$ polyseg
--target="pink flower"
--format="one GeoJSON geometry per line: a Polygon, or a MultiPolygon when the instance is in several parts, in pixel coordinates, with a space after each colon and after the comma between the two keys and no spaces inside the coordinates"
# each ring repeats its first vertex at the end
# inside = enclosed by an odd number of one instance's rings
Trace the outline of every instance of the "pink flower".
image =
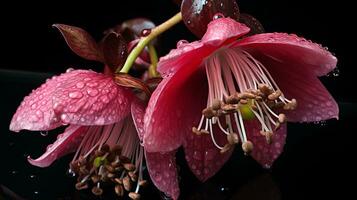
{"type": "Polygon", "coordinates": [[[71,163],[71,169],[78,177],[77,189],[84,189],[88,187],[91,180],[93,185],[92,192],[96,195],[101,195],[103,191],[99,185],[104,182],[111,182],[115,188],[117,194],[123,196],[124,190],[132,191],[128,196],[137,197],[139,188],[143,183],[142,169],[144,153],[132,118],[131,113],[144,113],[144,107],[129,89],[117,85],[112,76],[85,70],[70,70],[59,76],[54,76],[24,99],[14,115],[10,125],[10,130],[19,131],[23,129],[39,131],[47,131],[63,125],[68,125],[64,132],[58,136],[56,141],[47,147],[46,152],[37,159],[27,158],[32,165],[43,167],[47,167],[57,159],[71,152],[76,152],[71,163]],[[130,187],[130,182],[137,182],[136,188],[130,187]],[[123,186],[118,186],[117,181],[123,181],[123,186]],[[118,173],[122,175],[115,180],[118,173]]]}
{"type": "Polygon", "coordinates": [[[206,33],[201,40],[190,43],[184,41],[178,42],[178,47],[160,60],[158,69],[164,78],[152,95],[147,108],[144,119],[144,136],[143,140],[146,151],[151,152],[162,152],[166,157],[166,168],[161,166],[161,159],[153,166],[147,168],[152,171],[161,171],[161,176],[150,176],[157,187],[175,198],[178,196],[176,168],[167,168],[174,165],[176,149],[182,145],[185,151],[187,162],[192,171],[201,181],[205,181],[219,170],[231,155],[234,145],[240,143],[244,152],[249,154],[265,167],[269,167],[282,151],[286,136],[286,120],[294,122],[304,122],[319,121],[338,117],[338,106],[332,97],[321,83],[317,77],[322,76],[335,68],[337,60],[332,54],[320,46],[297,36],[283,33],[274,33],[260,34],[239,39],[249,32],[249,28],[229,18],[220,18],[210,22],[206,33]]]}

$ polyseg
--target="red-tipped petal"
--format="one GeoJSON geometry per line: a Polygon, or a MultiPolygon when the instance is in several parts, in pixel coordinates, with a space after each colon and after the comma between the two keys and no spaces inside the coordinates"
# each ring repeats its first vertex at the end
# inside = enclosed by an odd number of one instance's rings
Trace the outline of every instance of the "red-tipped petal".
{"type": "Polygon", "coordinates": [[[261,129],[261,126],[256,119],[251,121],[246,121],[245,126],[247,134],[248,139],[253,143],[254,147],[251,156],[259,163],[265,168],[270,168],[275,160],[277,159],[282,152],[285,144],[287,130],[286,129],[286,124],[282,124],[279,130],[275,132],[272,138],[272,143],[268,144],[265,136],[260,133],[261,129]]]}
{"type": "Polygon", "coordinates": [[[244,25],[229,18],[220,18],[209,23],[206,34],[203,37],[201,41],[196,41],[191,43],[179,41],[178,44],[177,49],[171,50],[169,54],[161,58],[158,67],[158,71],[163,74],[169,74],[176,71],[179,68],[183,66],[187,66],[186,62],[192,62],[193,59],[196,62],[201,63],[203,59],[222,46],[227,44],[244,35],[248,33],[250,29],[244,25]]]}
{"type": "Polygon", "coordinates": [[[304,67],[305,69],[313,72],[316,76],[320,76],[325,75],[336,67],[337,61],[336,57],[320,45],[317,44],[297,36],[284,33],[268,33],[264,34],[259,34],[245,38],[236,43],[235,46],[239,46],[245,50],[253,54],[264,54],[272,58],[280,61],[286,64],[286,67],[290,68],[290,64],[293,63],[300,67],[304,67]]]}
{"type": "Polygon", "coordinates": [[[14,131],[18,131],[22,129],[35,130],[47,130],[55,128],[63,124],[92,125],[104,125],[114,123],[120,120],[128,114],[130,110],[130,103],[132,96],[130,90],[119,86],[115,83],[112,77],[91,71],[87,70],[73,70],[59,76],[55,76],[47,81],[39,88],[33,91],[29,96],[25,98],[13,117],[9,128],[14,131]]]}
{"type": "Polygon", "coordinates": [[[69,153],[71,153],[76,150],[86,132],[88,128],[89,127],[85,127],[74,125],[70,125],[62,134],[58,135],[57,140],[52,144],[47,147],[46,151],[43,155],[36,159],[31,159],[33,158],[28,157],[28,160],[32,165],[40,167],[46,167],[50,165],[57,159],[69,153]]]}
{"type": "Polygon", "coordinates": [[[169,78],[165,78],[158,86],[151,97],[144,118],[144,128],[145,132],[144,139],[144,145],[147,151],[152,152],[164,152],[171,151],[179,147],[182,143],[186,133],[191,132],[193,126],[197,126],[203,108],[205,107],[207,95],[207,81],[203,70],[196,71],[194,67],[186,67],[181,69],[173,76],[169,78]]]}
{"type": "MultiPolygon", "coordinates": [[[[202,135],[198,136],[191,132],[186,136],[186,140],[184,144],[185,156],[187,162],[191,170],[200,181],[205,181],[217,173],[222,167],[230,157],[234,148],[233,146],[229,151],[224,153],[220,153],[220,150],[216,147],[215,147],[213,143],[210,135],[202,135]]],[[[218,144],[223,147],[227,143],[227,139],[226,135],[221,132],[217,128],[214,132],[215,139],[218,144]]]]}
{"type": "Polygon", "coordinates": [[[144,130],[144,117],[146,105],[145,106],[144,102],[138,99],[134,99],[131,105],[131,112],[134,124],[138,133],[140,140],[141,141],[143,140],[144,130]]]}
{"type": "Polygon", "coordinates": [[[175,200],[177,200],[179,196],[180,192],[179,187],[178,178],[175,155],[176,151],[165,153],[155,153],[145,152],[147,168],[151,179],[157,188],[175,200]]]}
{"type": "Polygon", "coordinates": [[[338,118],[339,114],[339,109],[337,103],[317,77],[309,71],[305,70],[304,66],[301,66],[297,63],[291,63],[289,67],[286,67],[286,64],[278,61],[266,56],[260,56],[259,60],[266,66],[282,91],[287,98],[290,99],[295,98],[298,104],[296,110],[290,111],[286,114],[289,121],[298,122],[308,122],[325,120],[333,118],[338,118]]]}

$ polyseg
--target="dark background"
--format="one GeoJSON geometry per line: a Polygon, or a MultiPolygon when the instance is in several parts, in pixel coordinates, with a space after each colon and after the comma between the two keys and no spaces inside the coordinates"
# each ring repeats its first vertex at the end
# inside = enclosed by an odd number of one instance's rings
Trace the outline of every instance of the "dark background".
{"type": "MultiPolygon", "coordinates": [[[[326,197],[334,197],[341,199],[353,194],[354,177],[355,173],[354,135],[357,131],[355,120],[356,108],[356,85],[354,77],[354,55],[355,20],[353,6],[348,4],[349,1],[295,0],[290,1],[278,0],[273,1],[261,0],[238,0],[242,12],[252,14],[260,20],[268,32],[282,32],[295,33],[328,47],[338,58],[339,76],[322,77],[321,79],[340,104],[341,112],[341,120],[324,122],[319,124],[289,124],[289,133],[285,151],[270,171],[262,170],[252,159],[241,156],[241,152],[237,152],[219,174],[205,184],[200,184],[189,172],[181,159],[181,176],[182,199],[263,199],[318,199],[326,197]]],[[[41,169],[30,166],[25,160],[27,155],[38,156],[56,136],[50,133],[49,137],[43,137],[36,133],[11,134],[7,129],[11,116],[23,97],[42,82],[46,75],[11,72],[6,70],[19,70],[49,73],[60,73],[69,67],[102,69],[99,63],[85,61],[71,52],[56,29],[51,28],[52,23],[62,23],[82,27],[92,34],[96,39],[100,39],[104,30],[117,24],[124,20],[136,17],[148,17],[158,24],[178,12],[178,7],[169,0],[136,1],[132,0],[74,2],[61,0],[46,2],[8,2],[0,7],[0,43],[1,97],[0,168],[0,183],[27,199],[69,199],[78,198],[87,199],[86,194],[74,192],[73,180],[65,176],[67,163],[70,157],[57,162],[51,168],[41,169]]],[[[176,41],[184,38],[193,41],[194,37],[180,24],[160,37],[160,54],[164,55],[171,48],[175,47],[176,41]]],[[[159,195],[154,188],[149,188],[145,199],[158,199],[159,195]]]]}

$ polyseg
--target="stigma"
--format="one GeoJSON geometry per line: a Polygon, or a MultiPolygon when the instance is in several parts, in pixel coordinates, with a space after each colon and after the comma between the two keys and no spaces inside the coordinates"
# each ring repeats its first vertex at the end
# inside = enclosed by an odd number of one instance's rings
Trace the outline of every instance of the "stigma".
{"type": "Polygon", "coordinates": [[[261,128],[260,131],[261,137],[265,138],[268,144],[274,143],[273,137],[282,124],[286,123],[287,119],[285,112],[295,110],[297,106],[297,99],[287,99],[274,80],[264,65],[247,52],[237,48],[231,48],[227,47],[217,51],[207,58],[203,64],[205,68],[208,82],[208,92],[207,107],[203,109],[201,119],[197,127],[192,127],[192,132],[198,135],[209,135],[214,145],[223,153],[232,149],[235,145],[239,144],[246,155],[253,151],[254,145],[249,139],[245,127],[245,123],[250,120],[255,120],[259,122],[261,128]],[[227,139],[227,144],[218,144],[216,140],[217,134],[225,134],[227,139]]]}
{"type": "Polygon", "coordinates": [[[135,131],[134,125],[130,119],[126,119],[121,122],[114,125],[90,127],[87,133],[83,139],[70,165],[70,170],[77,175],[77,182],[75,186],[77,190],[90,189],[93,194],[100,197],[104,192],[104,189],[112,188],[112,192],[115,192],[117,196],[122,197],[126,195],[133,200],[140,199],[139,189],[146,185],[147,181],[143,179],[143,148],[135,131]]]}

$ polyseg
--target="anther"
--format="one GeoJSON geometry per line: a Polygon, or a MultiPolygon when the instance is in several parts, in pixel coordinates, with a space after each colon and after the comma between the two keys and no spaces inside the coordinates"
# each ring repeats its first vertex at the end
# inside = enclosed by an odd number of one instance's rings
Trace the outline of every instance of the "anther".
{"type": "Polygon", "coordinates": [[[211,104],[212,109],[217,111],[218,110],[221,108],[221,101],[219,99],[215,99],[214,101],[213,99],[212,106],[211,104]]]}
{"type": "Polygon", "coordinates": [[[124,165],[123,163],[123,168],[124,166],[125,170],[130,171],[134,171],[135,169],[135,165],[134,165],[131,163],[125,163],[124,165]]]}
{"type": "Polygon", "coordinates": [[[130,192],[128,196],[132,199],[135,200],[139,200],[140,198],[140,194],[134,192],[130,192]]]}
{"type": "Polygon", "coordinates": [[[292,99],[290,103],[285,104],[283,108],[285,109],[283,110],[295,110],[297,106],[297,102],[296,99],[292,99]]]}
{"type": "Polygon", "coordinates": [[[282,94],[280,90],[278,90],[274,92],[269,95],[268,94],[268,99],[272,101],[274,101],[278,99],[282,94]]]}
{"type": "Polygon", "coordinates": [[[239,142],[238,135],[235,133],[229,133],[231,134],[227,135],[227,140],[230,145],[233,145],[238,143],[239,142]]]}
{"type": "Polygon", "coordinates": [[[115,177],[115,174],[113,173],[107,173],[107,178],[111,179],[115,177]]]}
{"type": "Polygon", "coordinates": [[[110,165],[105,165],[105,167],[110,173],[114,173],[115,172],[115,168],[110,165]]]}
{"type": "Polygon", "coordinates": [[[253,148],[253,143],[249,141],[247,141],[242,144],[242,148],[245,154],[250,154],[252,152],[253,148]]]}
{"type": "Polygon", "coordinates": [[[244,104],[242,105],[248,104],[248,100],[244,99],[241,99],[240,102],[240,104],[244,104]]]}
{"type": "Polygon", "coordinates": [[[282,125],[278,122],[277,121],[274,129],[274,131],[275,131],[279,130],[281,126],[282,125]]]}
{"type": "Polygon", "coordinates": [[[220,151],[221,154],[225,153],[229,151],[231,149],[232,145],[227,143],[226,145],[225,143],[225,145],[220,151]]]}
{"type": "Polygon", "coordinates": [[[272,142],[273,136],[273,132],[269,131],[261,131],[260,133],[264,136],[265,136],[267,143],[267,144],[271,144],[272,142]]]}
{"type": "Polygon", "coordinates": [[[119,184],[115,185],[115,188],[114,189],[116,194],[121,197],[124,195],[124,190],[122,185],[117,185],[119,184]]]}
{"type": "Polygon", "coordinates": [[[128,174],[131,179],[131,181],[136,182],[138,178],[137,174],[135,172],[131,171],[129,172],[128,173],[128,174]]]}
{"type": "Polygon", "coordinates": [[[278,115],[278,120],[280,124],[282,124],[286,122],[286,115],[281,113],[281,114],[278,115]]]}
{"type": "Polygon", "coordinates": [[[238,94],[234,94],[232,95],[227,97],[226,102],[228,104],[238,104],[240,99],[238,96],[238,94]]]}
{"type": "Polygon", "coordinates": [[[202,113],[206,118],[210,119],[216,115],[218,113],[216,111],[209,107],[210,108],[205,108],[202,112],[202,113]]]}
{"type": "Polygon", "coordinates": [[[91,191],[92,191],[93,194],[97,196],[101,196],[103,194],[103,190],[101,188],[97,187],[93,187],[91,191]]]}
{"type": "Polygon", "coordinates": [[[88,188],[88,184],[85,182],[79,182],[75,184],[75,188],[78,190],[83,190],[88,188]]]}
{"type": "Polygon", "coordinates": [[[259,83],[258,88],[261,92],[267,96],[271,94],[273,91],[272,90],[268,85],[264,84],[260,84],[259,83]]]}
{"type": "Polygon", "coordinates": [[[131,189],[131,181],[129,177],[127,176],[126,175],[123,179],[123,184],[124,188],[126,191],[130,191],[131,189]]]}
{"type": "Polygon", "coordinates": [[[92,182],[95,184],[99,182],[100,180],[100,176],[98,175],[93,175],[91,178],[92,182]]]}
{"type": "Polygon", "coordinates": [[[123,179],[117,178],[115,178],[114,181],[119,184],[122,185],[123,183],[123,179]]]}
{"type": "Polygon", "coordinates": [[[248,92],[244,92],[243,94],[242,92],[242,98],[247,99],[255,99],[256,95],[253,94],[248,92]]]}
{"type": "Polygon", "coordinates": [[[233,104],[226,104],[222,106],[222,110],[224,110],[226,112],[230,113],[231,112],[235,112],[237,108],[237,106],[233,104]]]}

